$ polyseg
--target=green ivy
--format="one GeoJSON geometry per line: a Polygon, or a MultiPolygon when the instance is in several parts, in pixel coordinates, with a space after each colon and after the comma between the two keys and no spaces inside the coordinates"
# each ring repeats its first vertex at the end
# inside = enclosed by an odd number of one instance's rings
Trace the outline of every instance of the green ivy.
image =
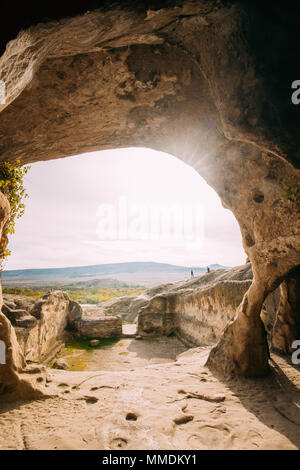
{"type": "Polygon", "coordinates": [[[28,197],[28,195],[23,185],[23,179],[31,166],[26,166],[22,167],[18,159],[16,162],[12,164],[6,161],[0,161],[0,190],[7,198],[10,204],[10,216],[4,227],[0,244],[0,262],[2,262],[12,253],[7,248],[9,235],[14,233],[16,220],[21,217],[24,213],[25,208],[24,199],[28,197]]]}

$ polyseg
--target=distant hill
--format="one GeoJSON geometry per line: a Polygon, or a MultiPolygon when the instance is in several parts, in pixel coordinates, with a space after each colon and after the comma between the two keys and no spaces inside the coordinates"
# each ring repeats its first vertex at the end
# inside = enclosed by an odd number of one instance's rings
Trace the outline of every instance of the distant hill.
{"type": "Polygon", "coordinates": [[[136,283],[136,285],[125,283],[127,282],[120,281],[116,279],[108,278],[97,279],[99,278],[86,281],[81,281],[68,283],[61,286],[62,288],[75,289],[117,289],[133,287],[142,287],[136,283]]]}
{"type": "MultiPolygon", "coordinates": [[[[136,285],[152,285],[156,283],[174,282],[180,280],[186,279],[190,277],[191,267],[187,267],[163,263],[149,262],[126,262],[124,263],[102,264],[98,265],[57,268],[13,270],[5,270],[2,274],[2,284],[5,286],[19,286],[58,285],[72,284],[80,282],[86,285],[88,280],[91,288],[94,282],[99,287],[112,287],[112,283],[118,281],[136,285]],[[105,279],[109,280],[108,286],[100,285],[105,279]]],[[[206,271],[206,267],[192,267],[195,276],[201,275],[206,271]]],[[[218,264],[213,264],[209,266],[213,270],[226,267],[218,264]]]]}

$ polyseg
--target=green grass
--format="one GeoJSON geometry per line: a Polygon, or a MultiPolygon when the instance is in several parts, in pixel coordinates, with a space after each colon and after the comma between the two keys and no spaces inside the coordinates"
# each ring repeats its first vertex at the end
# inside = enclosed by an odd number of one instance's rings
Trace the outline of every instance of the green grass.
{"type": "Polygon", "coordinates": [[[111,346],[117,343],[121,339],[117,338],[77,338],[79,339],[74,339],[67,342],[66,342],[65,346],[64,351],[68,353],[72,353],[75,350],[79,350],[92,351],[96,349],[100,349],[103,347],[107,346],[111,346]],[[99,340],[99,344],[96,346],[92,346],[90,345],[90,341],[94,339],[99,340]]]}
{"type": "MultiPolygon", "coordinates": [[[[81,371],[85,370],[89,362],[90,353],[97,349],[100,349],[106,346],[113,346],[121,340],[118,338],[82,338],[76,338],[67,341],[64,348],[61,352],[58,357],[63,357],[67,361],[69,366],[67,370],[74,371],[81,371]],[[97,339],[100,343],[96,346],[91,346],[89,342],[93,339],[97,339]],[[81,353],[77,353],[78,350],[83,352],[81,353]],[[84,354],[88,352],[88,355],[84,354]]],[[[54,360],[49,363],[50,368],[54,366],[55,360],[54,360]]]]}
{"type": "Polygon", "coordinates": [[[42,288],[36,288],[4,287],[3,290],[3,294],[11,294],[27,296],[37,300],[50,290],[63,290],[68,294],[71,300],[84,304],[96,304],[116,297],[127,296],[139,296],[144,290],[144,288],[133,287],[123,288],[102,288],[98,289],[92,288],[69,288],[65,286],[54,286],[48,287],[46,286],[42,288]]]}

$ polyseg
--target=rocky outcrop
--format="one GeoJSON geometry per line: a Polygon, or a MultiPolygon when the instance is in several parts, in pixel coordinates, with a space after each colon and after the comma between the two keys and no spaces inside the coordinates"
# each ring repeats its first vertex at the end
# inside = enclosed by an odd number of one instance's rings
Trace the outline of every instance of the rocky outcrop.
{"type": "MultiPolygon", "coordinates": [[[[283,15],[280,8],[270,8],[259,2],[233,2],[209,0],[184,1],[180,2],[144,2],[131,4],[127,2],[105,3],[98,9],[81,15],[40,24],[24,30],[8,44],[0,60],[0,79],[6,83],[7,97],[0,116],[0,158],[9,162],[19,158],[24,163],[68,156],[96,150],[130,146],[145,146],[170,153],[194,167],[218,193],[224,206],[232,211],[240,226],[245,250],[253,267],[253,281],[236,312],[236,316],[224,331],[219,343],[210,355],[209,366],[230,374],[261,375],[268,373],[268,355],[265,331],[261,318],[261,309],[266,299],[300,262],[300,214],[297,200],[289,195],[295,194],[299,183],[299,110],[291,101],[291,82],[298,78],[296,46],[300,7],[293,1],[294,15],[283,15]]],[[[0,339],[8,341],[9,349],[15,341],[8,339],[7,323],[3,323],[0,339]]],[[[7,203],[2,201],[2,227],[7,203]]],[[[4,369],[14,369],[13,360],[4,369]]]]}
{"type": "Polygon", "coordinates": [[[183,341],[189,345],[208,345],[215,344],[220,337],[228,321],[234,317],[236,309],[251,284],[251,281],[221,281],[209,287],[199,288],[189,294],[183,295],[175,309],[176,314],[177,334],[183,341]]]}
{"type": "Polygon", "coordinates": [[[68,321],[68,325],[71,330],[76,330],[76,321],[78,321],[82,319],[83,313],[82,307],[77,302],[70,300],[69,304],[68,321]]]}
{"type": "Polygon", "coordinates": [[[70,304],[69,323],[70,328],[78,333],[81,337],[90,338],[118,338],[122,336],[122,318],[118,315],[104,315],[103,308],[99,306],[83,308],[77,303],[72,301],[70,304]]]}
{"type": "Polygon", "coordinates": [[[76,321],[76,328],[80,335],[80,336],[88,338],[120,338],[122,335],[122,321],[120,317],[114,316],[104,316],[102,317],[97,317],[85,319],[84,317],[80,320],[76,321]]]}
{"type": "Polygon", "coordinates": [[[140,312],[138,319],[138,327],[137,332],[138,336],[157,336],[164,335],[168,336],[174,332],[176,328],[174,310],[174,295],[167,293],[155,296],[149,301],[147,306],[143,307],[140,312]]]}
{"type": "Polygon", "coordinates": [[[9,320],[14,328],[18,342],[20,346],[25,360],[32,362],[48,362],[55,357],[58,352],[64,345],[67,334],[66,329],[70,334],[75,333],[83,337],[114,338],[122,336],[122,319],[117,316],[104,316],[101,310],[97,308],[91,309],[87,309],[88,313],[87,315],[78,303],[69,299],[68,295],[62,291],[51,291],[36,301],[25,296],[5,295],[2,311],[9,320]]]}
{"type": "Polygon", "coordinates": [[[33,362],[50,361],[64,344],[65,334],[65,330],[68,323],[69,307],[69,298],[67,294],[61,291],[52,291],[36,301],[27,297],[8,295],[4,296],[4,302],[2,310],[14,327],[16,333],[17,339],[23,353],[25,360],[33,362]]]}
{"type": "MultiPolygon", "coordinates": [[[[191,280],[157,287],[146,291],[149,299],[147,306],[141,308],[138,319],[138,334],[142,336],[155,335],[168,335],[174,332],[187,346],[214,345],[220,338],[228,322],[234,318],[236,310],[251,285],[253,276],[250,263],[230,269],[220,269],[191,280]]],[[[272,332],[279,300],[279,295],[276,291],[267,298],[262,311],[262,319],[269,334],[269,342],[271,346],[272,332]]]]}
{"type": "Polygon", "coordinates": [[[111,299],[100,303],[97,307],[101,314],[111,316],[117,315],[122,318],[122,320],[133,323],[137,323],[138,316],[140,309],[148,303],[150,297],[148,296],[147,291],[139,296],[124,296],[111,299]]]}
{"type": "Polygon", "coordinates": [[[272,344],[275,350],[277,350],[283,353],[291,355],[294,349],[292,346],[294,341],[300,339],[300,268],[291,271],[288,277],[284,280],[280,286],[280,301],[273,333],[272,344]]]}
{"type": "Polygon", "coordinates": [[[10,300],[9,302],[4,296],[4,302],[2,307],[2,311],[5,315],[10,321],[14,327],[19,328],[30,328],[34,327],[37,323],[36,318],[31,315],[30,312],[34,304],[33,300],[32,304],[26,303],[26,305],[22,305],[22,301],[20,301],[20,296],[18,303],[21,308],[18,308],[15,301],[10,300]]]}
{"type": "MultiPolygon", "coordinates": [[[[174,291],[179,291],[189,289],[193,290],[200,286],[208,286],[216,282],[216,280],[220,281],[224,280],[228,281],[238,279],[239,281],[252,279],[253,277],[250,264],[242,266],[228,270],[220,270],[209,273],[202,277],[186,281],[181,281],[174,283],[160,284],[145,290],[140,296],[125,296],[111,299],[97,305],[98,312],[104,315],[119,315],[123,320],[134,323],[138,323],[138,317],[140,322],[142,321],[142,317],[140,314],[142,308],[148,306],[151,299],[159,294],[164,295],[174,291]]],[[[155,310],[164,311],[164,307],[159,308],[155,310]]],[[[158,331],[161,331],[157,324],[158,331]]],[[[87,312],[92,310],[88,309],[87,312]]]]}

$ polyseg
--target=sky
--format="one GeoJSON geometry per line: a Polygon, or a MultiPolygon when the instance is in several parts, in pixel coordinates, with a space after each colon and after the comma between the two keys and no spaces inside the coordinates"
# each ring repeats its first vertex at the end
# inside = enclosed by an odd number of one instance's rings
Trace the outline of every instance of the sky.
{"type": "Polygon", "coordinates": [[[144,148],[128,148],[95,152],[33,164],[23,182],[28,194],[24,216],[17,220],[15,234],[11,236],[9,246],[12,254],[6,262],[5,269],[46,268],[139,261],[152,261],[187,266],[205,266],[216,263],[228,266],[243,264],[247,258],[243,249],[239,226],[232,213],[223,207],[217,194],[193,168],[171,155],[144,148]]]}

